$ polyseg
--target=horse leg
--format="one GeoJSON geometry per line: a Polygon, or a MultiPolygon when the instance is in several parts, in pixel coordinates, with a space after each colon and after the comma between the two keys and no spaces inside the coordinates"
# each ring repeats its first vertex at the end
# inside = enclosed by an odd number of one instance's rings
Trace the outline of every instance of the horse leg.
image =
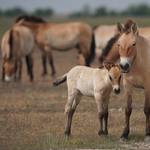
{"type": "Polygon", "coordinates": [[[146,135],[145,140],[146,142],[150,142],[150,91],[146,91],[146,97],[145,95],[146,98],[145,99],[144,112],[146,116],[146,135]]]}
{"type": "Polygon", "coordinates": [[[30,71],[29,60],[29,56],[28,55],[24,58],[26,58],[27,72],[27,74],[30,75],[30,71]]]}
{"type": "Polygon", "coordinates": [[[125,114],[125,125],[122,136],[120,137],[120,141],[127,141],[128,139],[128,135],[130,131],[129,126],[130,116],[132,112],[132,105],[131,107],[132,101],[132,90],[133,86],[124,80],[123,81],[124,90],[126,98],[125,114]]]}
{"type": "Polygon", "coordinates": [[[18,62],[18,60],[15,64],[15,68],[14,75],[14,81],[18,80],[17,79],[16,74],[17,74],[18,62]]]}
{"type": "Polygon", "coordinates": [[[66,125],[65,126],[65,130],[64,134],[68,136],[72,135],[71,134],[71,128],[72,118],[76,108],[79,103],[81,99],[81,94],[76,92],[72,93],[68,93],[68,101],[65,107],[65,114],[67,114],[66,125]]]}
{"type": "Polygon", "coordinates": [[[33,59],[31,55],[26,56],[28,57],[29,69],[30,81],[33,81],[34,76],[33,75],[33,59]]]}
{"type": "Polygon", "coordinates": [[[5,70],[4,65],[4,61],[3,59],[2,70],[2,81],[5,81],[5,70]]]}
{"type": "Polygon", "coordinates": [[[106,135],[108,135],[108,108],[109,98],[105,107],[104,105],[104,123],[105,129],[104,127],[103,133],[106,135]]]}
{"type": "Polygon", "coordinates": [[[46,75],[47,74],[46,61],[46,55],[42,50],[42,56],[41,54],[42,58],[43,70],[42,76],[46,75]]]}
{"type": "Polygon", "coordinates": [[[18,73],[18,78],[19,82],[21,79],[22,67],[22,60],[20,59],[19,63],[18,67],[19,65],[19,73],[18,71],[19,75],[18,73]]]}
{"type": "Polygon", "coordinates": [[[45,46],[44,49],[46,53],[47,54],[49,59],[49,63],[51,67],[52,72],[51,75],[52,76],[54,76],[55,73],[55,69],[53,63],[52,51],[49,46],[45,46]]]}

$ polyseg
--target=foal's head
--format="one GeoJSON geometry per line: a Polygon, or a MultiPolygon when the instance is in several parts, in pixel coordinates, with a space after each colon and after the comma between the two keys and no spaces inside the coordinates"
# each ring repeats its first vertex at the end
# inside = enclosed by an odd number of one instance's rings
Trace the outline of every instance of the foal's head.
{"type": "Polygon", "coordinates": [[[119,64],[121,71],[121,72],[126,73],[128,73],[130,71],[132,62],[136,55],[137,50],[136,41],[136,37],[138,34],[138,28],[135,22],[129,19],[124,25],[124,28],[118,21],[117,25],[117,29],[118,31],[121,35],[118,41],[119,52],[120,56],[120,66],[119,64]]]}
{"type": "Polygon", "coordinates": [[[119,67],[118,63],[117,65],[111,64],[107,62],[105,62],[103,63],[104,67],[108,70],[108,77],[111,84],[114,92],[115,94],[119,94],[120,92],[120,84],[121,76],[121,72],[119,68],[119,67]]]}

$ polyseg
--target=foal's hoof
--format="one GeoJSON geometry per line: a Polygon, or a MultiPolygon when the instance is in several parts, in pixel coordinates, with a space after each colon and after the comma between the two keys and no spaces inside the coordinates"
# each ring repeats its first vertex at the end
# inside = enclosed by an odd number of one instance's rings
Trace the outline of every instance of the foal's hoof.
{"type": "Polygon", "coordinates": [[[119,141],[122,142],[127,142],[129,140],[126,138],[122,137],[121,136],[119,141]]]}
{"type": "Polygon", "coordinates": [[[64,132],[64,135],[68,137],[72,136],[71,135],[70,133],[66,132],[64,132]]]}
{"type": "Polygon", "coordinates": [[[144,140],[146,142],[150,142],[150,136],[146,136],[144,140]]]}

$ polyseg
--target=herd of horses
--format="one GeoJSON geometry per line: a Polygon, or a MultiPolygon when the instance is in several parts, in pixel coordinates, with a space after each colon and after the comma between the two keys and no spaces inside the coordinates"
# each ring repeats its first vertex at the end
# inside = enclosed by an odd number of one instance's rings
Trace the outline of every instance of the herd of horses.
{"type": "Polygon", "coordinates": [[[108,25],[98,26],[93,28],[87,24],[81,22],[65,23],[59,24],[49,23],[40,18],[25,15],[17,18],[12,28],[7,31],[2,38],[1,49],[3,61],[2,68],[2,79],[6,81],[10,81],[13,74],[14,74],[14,79],[21,79],[22,57],[26,57],[27,69],[28,73],[30,76],[30,81],[33,81],[33,50],[37,48],[41,50],[41,54],[43,66],[43,75],[47,74],[46,63],[46,57],[48,57],[52,71],[51,75],[54,76],[55,72],[53,61],[52,50],[65,51],[74,48],[78,49],[78,54],[77,61],[79,65],[85,65],[75,67],[63,76],[56,79],[53,84],[56,86],[66,81],[67,79],[68,93],[68,101],[65,108],[65,111],[67,115],[65,134],[69,136],[71,133],[71,123],[74,112],[81,99],[82,95],[91,96],[95,98],[98,107],[100,126],[99,135],[103,134],[107,135],[108,133],[107,129],[108,109],[109,97],[112,90],[117,94],[120,92],[120,79],[122,73],[123,81],[123,85],[126,99],[125,114],[125,124],[122,136],[120,138],[121,141],[127,141],[130,130],[129,124],[132,111],[132,91],[133,87],[141,88],[145,90],[145,100],[144,111],[146,118],[146,132],[145,141],[150,141],[150,82],[149,78],[150,74],[149,67],[150,69],[150,27],[142,28],[138,28],[137,24],[132,20],[128,19],[125,24],[120,24],[107,26],[108,25]],[[94,58],[95,54],[98,56],[100,64],[104,66],[96,69],[89,68],[90,64],[94,58]],[[106,62],[118,63],[115,66],[106,62]],[[105,127],[103,130],[103,118],[104,120],[105,127]],[[17,69],[18,71],[18,78],[17,75],[17,69]]]}

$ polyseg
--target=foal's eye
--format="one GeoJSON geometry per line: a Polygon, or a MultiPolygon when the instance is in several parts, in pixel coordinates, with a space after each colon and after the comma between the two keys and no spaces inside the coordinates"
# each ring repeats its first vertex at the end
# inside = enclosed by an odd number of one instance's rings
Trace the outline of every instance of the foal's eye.
{"type": "Polygon", "coordinates": [[[109,78],[112,82],[112,78],[109,74],[109,78]]]}
{"type": "Polygon", "coordinates": [[[134,42],[133,47],[136,46],[136,42],[135,44],[134,42]]]}
{"type": "Polygon", "coordinates": [[[120,46],[119,42],[118,44],[117,44],[119,48],[120,46]]]}

